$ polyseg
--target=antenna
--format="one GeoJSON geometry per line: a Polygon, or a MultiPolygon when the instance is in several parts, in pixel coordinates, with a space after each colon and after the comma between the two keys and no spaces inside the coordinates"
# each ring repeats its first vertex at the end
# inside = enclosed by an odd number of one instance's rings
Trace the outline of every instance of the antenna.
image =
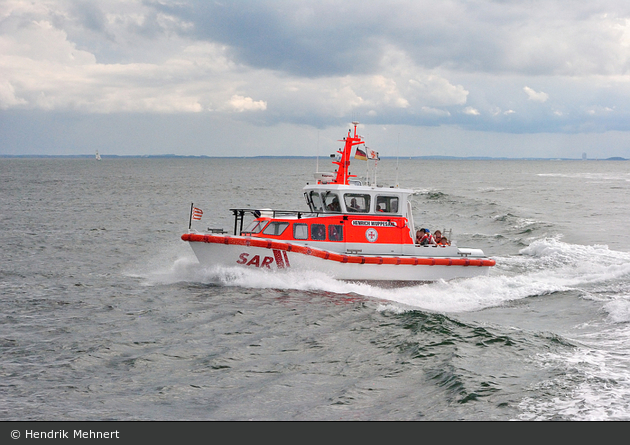
{"type": "Polygon", "coordinates": [[[399,187],[398,178],[399,157],[399,147],[400,133],[398,133],[397,153],[396,172],[396,188],[398,188],[399,187]]]}
{"type": "MultiPolygon", "coordinates": [[[[367,185],[370,185],[369,174],[369,159],[366,159],[366,181],[367,185]]],[[[364,149],[366,149],[366,155],[367,153],[367,148],[365,144],[364,145],[364,149]]]]}

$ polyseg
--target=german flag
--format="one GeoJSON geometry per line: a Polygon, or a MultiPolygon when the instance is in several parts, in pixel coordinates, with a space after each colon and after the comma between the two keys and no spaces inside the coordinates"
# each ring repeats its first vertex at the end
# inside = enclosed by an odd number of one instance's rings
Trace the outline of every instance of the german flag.
{"type": "Polygon", "coordinates": [[[355,159],[363,160],[367,160],[367,156],[365,152],[361,148],[357,147],[356,150],[355,155],[355,159]]]}

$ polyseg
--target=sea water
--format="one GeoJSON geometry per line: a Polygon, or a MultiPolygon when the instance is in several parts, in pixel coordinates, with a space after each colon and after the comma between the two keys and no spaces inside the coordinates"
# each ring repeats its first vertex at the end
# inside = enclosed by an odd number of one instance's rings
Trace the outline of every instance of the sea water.
{"type": "MultiPolygon", "coordinates": [[[[630,164],[622,161],[553,161],[381,159],[376,170],[377,185],[411,188],[416,227],[448,230],[459,247],[479,247],[498,262],[488,276],[391,289],[366,284],[335,281],[322,273],[271,273],[258,270],[200,266],[181,235],[188,230],[191,203],[205,211],[201,221],[193,221],[194,229],[222,228],[231,233],[234,222],[230,208],[248,207],[305,210],[302,188],[325,163],[317,159],[105,158],[101,161],[68,158],[0,159],[0,417],[5,420],[630,420],[630,164]]],[[[354,161],[351,173],[374,178],[365,161],[354,161]]]]}

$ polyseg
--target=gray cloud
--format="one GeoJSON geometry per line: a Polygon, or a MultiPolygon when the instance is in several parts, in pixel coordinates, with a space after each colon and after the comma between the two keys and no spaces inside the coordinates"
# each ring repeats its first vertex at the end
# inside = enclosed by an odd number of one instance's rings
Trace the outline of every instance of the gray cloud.
{"type": "Polygon", "coordinates": [[[381,58],[388,45],[394,45],[407,52],[416,63],[426,68],[443,67],[454,70],[486,72],[503,72],[536,75],[619,74],[628,70],[628,58],[622,46],[628,43],[627,19],[630,14],[630,8],[623,2],[614,1],[602,2],[577,1],[570,4],[561,1],[461,2],[440,2],[416,0],[392,2],[362,2],[349,0],[344,2],[296,2],[288,0],[265,1],[209,2],[201,0],[173,4],[158,2],[146,3],[157,10],[177,17],[193,24],[187,31],[188,36],[222,43],[230,47],[240,62],[259,68],[275,69],[302,76],[338,75],[375,72],[374,63],[381,58]]]}
{"type": "Polygon", "coordinates": [[[227,45],[235,61],[256,68],[276,70],[299,76],[313,77],[375,72],[374,61],[379,59],[383,51],[378,29],[373,23],[362,22],[363,14],[354,2],[295,2],[279,1],[263,2],[246,0],[235,2],[216,2],[196,1],[173,5],[156,2],[151,4],[155,9],[195,25],[184,32],[186,36],[227,45]]]}
{"type": "MultiPolygon", "coordinates": [[[[0,108],[5,119],[27,119],[30,112],[40,116],[34,121],[47,122],[41,113],[59,114],[71,127],[78,116],[111,115],[89,121],[118,122],[117,114],[144,122],[151,119],[179,121],[184,115],[269,129],[306,126],[323,129],[356,119],[370,126],[394,126],[445,131],[456,129],[483,134],[568,134],[630,131],[630,75],[630,6],[620,1],[461,1],[441,2],[414,0],[387,2],[270,0],[266,1],[125,1],[96,2],[75,0],[32,2],[13,0],[0,6],[0,108]]],[[[19,148],[11,126],[3,126],[0,135],[19,148]]]]}

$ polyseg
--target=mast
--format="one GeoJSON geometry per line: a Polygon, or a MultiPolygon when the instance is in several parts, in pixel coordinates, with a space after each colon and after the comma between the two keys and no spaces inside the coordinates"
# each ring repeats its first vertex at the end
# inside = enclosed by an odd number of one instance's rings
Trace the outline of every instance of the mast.
{"type": "Polygon", "coordinates": [[[337,152],[341,154],[341,160],[332,162],[338,166],[336,178],[329,183],[334,184],[341,184],[348,185],[348,181],[349,177],[356,177],[356,175],[349,175],[350,157],[353,146],[363,144],[364,142],[361,137],[357,135],[357,127],[360,122],[355,121],[351,123],[354,125],[354,133],[351,135],[351,129],[349,129],[347,137],[343,139],[345,143],[343,150],[337,152]]]}

